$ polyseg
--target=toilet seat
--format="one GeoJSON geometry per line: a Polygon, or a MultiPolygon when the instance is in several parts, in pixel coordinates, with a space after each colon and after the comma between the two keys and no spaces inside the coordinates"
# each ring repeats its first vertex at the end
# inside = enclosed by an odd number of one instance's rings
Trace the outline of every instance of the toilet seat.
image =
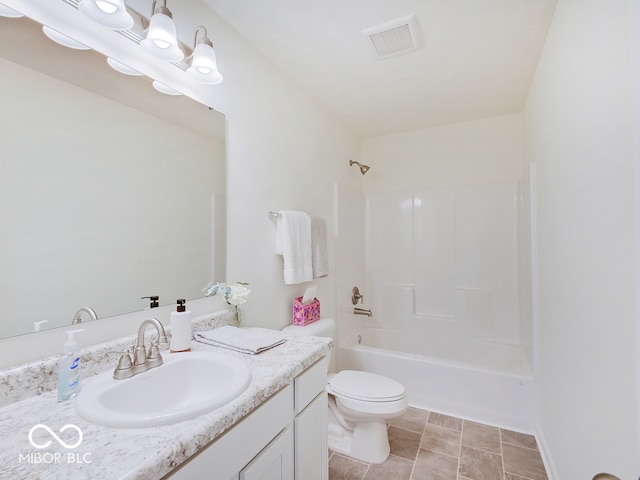
{"type": "Polygon", "coordinates": [[[339,372],[330,379],[327,386],[327,391],[339,397],[344,401],[353,400],[360,402],[395,402],[401,400],[405,397],[405,390],[403,385],[394,380],[384,376],[367,372],[350,370],[345,370],[339,372]]]}

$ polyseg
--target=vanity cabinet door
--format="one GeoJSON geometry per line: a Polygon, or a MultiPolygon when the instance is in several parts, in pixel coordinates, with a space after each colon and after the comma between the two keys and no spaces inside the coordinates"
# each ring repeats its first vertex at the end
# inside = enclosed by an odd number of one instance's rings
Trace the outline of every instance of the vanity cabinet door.
{"type": "Polygon", "coordinates": [[[294,437],[293,430],[290,425],[282,432],[240,472],[240,480],[294,480],[294,437]]]}
{"type": "Polygon", "coordinates": [[[327,419],[328,413],[327,392],[323,390],[295,419],[294,425],[295,441],[295,480],[328,480],[328,472],[327,419]]]}
{"type": "MultiPolygon", "coordinates": [[[[292,419],[294,415],[293,387],[288,385],[252,413],[237,424],[221,437],[210,444],[166,476],[162,480],[231,480],[260,478],[266,480],[273,477],[248,476],[242,477],[238,472],[242,471],[250,475],[254,472],[247,469],[281,437],[284,432],[290,431],[289,449],[291,468],[291,475],[281,477],[288,480],[293,480],[293,446],[292,419]]],[[[284,445],[285,440],[279,445],[284,445]]]]}

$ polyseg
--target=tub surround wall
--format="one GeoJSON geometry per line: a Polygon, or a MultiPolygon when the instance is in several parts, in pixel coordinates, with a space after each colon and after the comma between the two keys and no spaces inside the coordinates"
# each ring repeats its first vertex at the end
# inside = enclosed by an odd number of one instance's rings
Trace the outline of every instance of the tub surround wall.
{"type": "Polygon", "coordinates": [[[517,263],[518,275],[518,311],[520,331],[520,344],[524,351],[528,362],[535,376],[538,370],[536,364],[539,360],[539,351],[535,351],[538,345],[537,338],[538,327],[534,320],[535,316],[534,311],[537,307],[537,290],[537,256],[535,236],[536,226],[535,168],[530,165],[525,170],[522,180],[518,183],[517,198],[518,220],[517,230],[518,244],[518,259],[517,263]]]}
{"type": "MultiPolygon", "coordinates": [[[[532,345],[533,327],[530,312],[521,310],[531,307],[529,277],[531,270],[530,249],[526,242],[531,235],[526,219],[529,198],[525,162],[524,126],[522,114],[512,114],[462,123],[367,139],[363,143],[363,161],[372,167],[363,180],[364,191],[369,195],[390,195],[392,199],[401,192],[425,192],[432,197],[449,195],[447,219],[435,215],[445,213],[443,205],[429,211],[425,205],[422,209],[424,219],[430,215],[445,231],[423,229],[417,232],[426,241],[436,241],[444,257],[438,258],[430,247],[420,248],[418,260],[431,262],[433,267],[439,269],[440,278],[429,286],[434,293],[446,285],[446,302],[431,303],[432,313],[440,312],[442,320],[450,316],[452,301],[472,311],[475,307],[459,295],[453,299],[450,292],[454,280],[446,263],[450,264],[455,251],[446,250],[445,235],[454,235],[456,223],[452,221],[456,206],[451,204],[450,194],[453,188],[470,193],[491,185],[504,184],[517,185],[515,217],[508,221],[516,222],[508,235],[517,240],[507,248],[516,249],[514,270],[517,282],[515,294],[504,289],[498,294],[511,303],[504,314],[513,316],[504,323],[486,327],[501,332],[502,339],[532,345]]],[[[408,217],[410,209],[403,210],[396,204],[397,215],[393,220],[408,231],[413,220],[408,217]]],[[[410,286],[412,264],[405,262],[403,276],[394,271],[395,276],[403,280],[396,285],[410,286]]],[[[481,301],[480,290],[469,289],[461,295],[481,301]]],[[[473,218],[469,216],[463,226],[467,229],[466,234],[473,234],[473,218]]],[[[391,309],[383,314],[378,310],[379,316],[391,318],[397,314],[391,309]]],[[[396,234],[395,248],[408,248],[396,234]]],[[[434,273],[416,270],[427,281],[434,273]]],[[[473,255],[472,239],[468,239],[468,254],[473,255]]],[[[495,303],[499,297],[490,298],[486,294],[484,300],[495,303]]],[[[528,358],[533,364],[533,346],[529,350],[528,358]]],[[[479,304],[480,310],[490,308],[489,303],[479,304]]],[[[485,267],[484,271],[497,278],[499,272],[490,272],[485,267]]],[[[471,263],[460,267],[470,273],[471,263]]],[[[497,294],[501,289],[494,281],[493,289],[497,294]]],[[[411,199],[404,198],[405,205],[411,205],[411,199]]],[[[388,255],[392,250],[391,246],[383,251],[388,255]]],[[[477,279],[465,285],[470,287],[477,279]]],[[[511,207],[503,204],[502,209],[511,207]]]]}
{"type": "Polygon", "coordinates": [[[438,331],[451,331],[449,341],[455,342],[461,338],[475,338],[518,344],[520,340],[518,316],[517,183],[499,183],[488,185],[433,189],[415,192],[367,194],[367,287],[378,324],[391,328],[405,328],[408,335],[412,334],[411,324],[420,323],[431,325],[438,331]]]}
{"type": "MultiPolygon", "coordinates": [[[[366,222],[364,197],[362,193],[341,184],[334,184],[334,205],[336,229],[336,240],[335,244],[336,258],[336,273],[337,279],[336,296],[337,300],[336,335],[337,342],[349,337],[352,333],[364,327],[369,321],[369,317],[354,315],[354,306],[351,299],[353,287],[358,286],[364,296],[363,303],[357,306],[361,308],[370,308],[372,297],[366,289],[365,262],[365,228],[366,222]]],[[[328,316],[323,310],[323,316],[328,316]]]]}

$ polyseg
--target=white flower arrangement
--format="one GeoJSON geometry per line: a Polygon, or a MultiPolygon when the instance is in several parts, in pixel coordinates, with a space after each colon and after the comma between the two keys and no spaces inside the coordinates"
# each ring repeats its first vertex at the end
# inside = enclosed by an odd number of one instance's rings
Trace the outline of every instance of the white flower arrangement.
{"type": "Polygon", "coordinates": [[[210,296],[223,295],[224,298],[227,304],[236,308],[246,302],[248,295],[252,292],[245,286],[249,284],[242,282],[237,282],[236,284],[230,285],[221,282],[215,283],[209,282],[206,287],[202,290],[207,297],[210,296]]]}

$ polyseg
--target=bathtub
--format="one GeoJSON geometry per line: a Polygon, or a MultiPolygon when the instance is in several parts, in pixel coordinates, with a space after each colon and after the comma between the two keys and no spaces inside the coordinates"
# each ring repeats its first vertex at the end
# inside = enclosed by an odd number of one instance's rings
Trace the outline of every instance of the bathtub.
{"type": "Polygon", "coordinates": [[[523,432],[534,432],[534,386],[530,368],[523,350],[519,346],[472,339],[453,341],[427,335],[409,335],[404,331],[379,328],[366,328],[340,341],[337,350],[338,369],[362,370],[387,376],[400,382],[405,386],[410,406],[523,432]]]}

